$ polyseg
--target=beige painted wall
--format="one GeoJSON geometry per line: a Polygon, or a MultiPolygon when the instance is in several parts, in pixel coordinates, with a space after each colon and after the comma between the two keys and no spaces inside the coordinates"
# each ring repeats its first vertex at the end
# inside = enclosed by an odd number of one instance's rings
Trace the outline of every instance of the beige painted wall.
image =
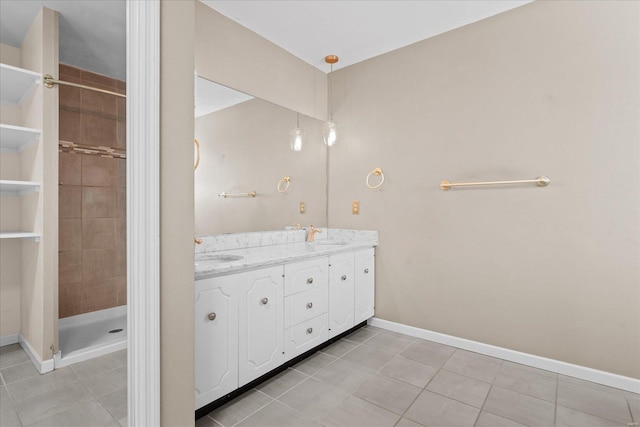
{"type": "Polygon", "coordinates": [[[193,116],[194,94],[194,34],[193,27],[195,8],[195,0],[162,0],[161,5],[160,39],[161,53],[160,74],[161,78],[160,133],[160,245],[161,267],[160,271],[161,407],[162,426],[193,426],[195,402],[194,387],[194,247],[193,149],[194,125],[193,116]]]}
{"type": "Polygon", "coordinates": [[[380,244],[377,251],[376,317],[640,379],[640,258],[639,101],[639,2],[584,2],[558,1],[533,3],[335,72],[334,117],[341,123],[339,144],[330,150],[330,226],[380,230],[380,244]],[[533,178],[543,174],[551,177],[550,187],[521,186],[441,191],[438,183],[445,178],[451,182],[533,178]],[[363,179],[373,167],[383,167],[387,180],[380,191],[366,190],[363,179]],[[361,215],[353,216],[349,211],[351,199],[361,199],[361,215]]]}
{"type": "Polygon", "coordinates": [[[198,75],[240,91],[322,120],[327,116],[326,75],[321,71],[200,2],[196,2],[195,68],[198,75]]]}
{"type": "Polygon", "coordinates": [[[195,122],[195,136],[201,145],[201,162],[195,173],[195,195],[196,227],[198,235],[207,234],[276,230],[295,223],[326,226],[326,147],[323,142],[322,131],[322,122],[308,117],[300,117],[300,126],[306,133],[302,152],[292,152],[289,143],[289,131],[296,126],[296,112],[256,98],[198,118],[195,122]],[[257,198],[222,198],[217,195],[224,191],[229,193],[257,191],[257,198]],[[285,176],[291,176],[289,188],[285,194],[277,191],[278,181],[285,176]],[[299,206],[300,201],[305,202],[306,214],[300,214],[299,206]]]}
{"type": "MultiPolygon", "coordinates": [[[[21,272],[21,241],[13,239],[3,239],[0,243],[0,337],[6,337],[20,333],[20,316],[21,272]]],[[[20,198],[8,197],[3,197],[0,204],[0,231],[20,229],[20,198]]],[[[0,157],[0,179],[7,180],[12,180],[20,178],[20,166],[18,154],[4,152],[0,157]]],[[[0,62],[17,67],[20,67],[20,49],[0,43],[0,62]]],[[[20,125],[21,120],[19,107],[10,105],[0,105],[0,123],[16,125],[20,125]]]]}

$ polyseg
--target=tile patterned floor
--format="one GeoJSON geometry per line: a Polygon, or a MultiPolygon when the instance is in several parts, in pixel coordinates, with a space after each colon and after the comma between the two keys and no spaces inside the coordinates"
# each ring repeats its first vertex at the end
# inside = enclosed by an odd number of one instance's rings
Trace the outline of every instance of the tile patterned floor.
{"type": "Polygon", "coordinates": [[[448,427],[519,427],[523,426],[592,427],[628,427],[640,422],[640,395],[561,375],[367,326],[328,347],[197,421],[195,427],[289,427],[321,426],[330,427],[448,427]]]}
{"type": "MultiPolygon", "coordinates": [[[[307,426],[344,427],[419,427],[446,426],[505,427],[532,426],[628,427],[640,421],[640,395],[406,336],[367,326],[328,347],[197,421],[196,427],[244,426],[267,427],[303,427],[307,426]]],[[[22,426],[81,427],[100,426],[118,427],[127,425],[126,350],[60,369],[40,376],[18,344],[0,348],[0,427],[22,426]]]]}
{"type": "Polygon", "coordinates": [[[18,344],[0,347],[0,427],[24,426],[77,427],[107,426],[112,427],[121,427],[127,425],[127,363],[126,350],[121,351],[70,366],[42,375],[38,373],[26,354],[18,344]]]}

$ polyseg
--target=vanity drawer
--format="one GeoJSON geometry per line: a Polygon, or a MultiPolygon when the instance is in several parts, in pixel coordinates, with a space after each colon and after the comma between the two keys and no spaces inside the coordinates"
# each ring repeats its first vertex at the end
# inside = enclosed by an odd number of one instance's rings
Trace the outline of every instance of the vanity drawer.
{"type": "Polygon", "coordinates": [[[289,360],[311,349],[324,342],[328,339],[328,318],[326,313],[315,318],[309,320],[285,330],[285,359],[289,360]]]}
{"type": "Polygon", "coordinates": [[[295,325],[315,317],[328,311],[328,287],[324,286],[318,288],[285,297],[285,328],[295,325]]]}
{"type": "Polygon", "coordinates": [[[329,261],[328,256],[314,259],[285,265],[285,296],[292,295],[301,292],[328,286],[328,275],[329,261]]]}

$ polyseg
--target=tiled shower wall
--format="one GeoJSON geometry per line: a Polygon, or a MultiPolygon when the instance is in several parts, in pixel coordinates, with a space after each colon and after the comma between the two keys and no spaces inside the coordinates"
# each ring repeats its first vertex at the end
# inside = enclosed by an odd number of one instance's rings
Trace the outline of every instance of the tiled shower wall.
{"type": "MultiPolygon", "coordinates": [[[[59,153],[59,317],[61,318],[126,304],[126,160],[74,153],[59,153]]],[[[126,149],[125,112],[126,104],[124,98],[61,85],[59,89],[59,140],[94,146],[103,146],[126,149]]],[[[62,80],[117,92],[125,94],[126,89],[124,82],[65,65],[60,64],[59,75],[62,80]]]]}

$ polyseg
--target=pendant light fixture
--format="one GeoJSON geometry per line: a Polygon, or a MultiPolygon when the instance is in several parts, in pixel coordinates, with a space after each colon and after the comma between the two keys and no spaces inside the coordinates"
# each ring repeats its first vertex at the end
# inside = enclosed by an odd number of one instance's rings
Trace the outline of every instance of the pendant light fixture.
{"type": "MultiPolygon", "coordinates": [[[[327,122],[325,122],[323,131],[324,135],[324,141],[326,145],[330,147],[335,145],[337,140],[337,123],[333,119],[332,113],[331,90],[331,86],[329,86],[329,117],[327,122]]],[[[339,59],[337,55],[329,55],[324,58],[326,63],[330,64],[330,78],[333,71],[333,64],[337,63],[339,59]]]]}
{"type": "Polygon", "coordinates": [[[300,128],[299,121],[299,113],[297,113],[296,123],[296,127],[290,131],[290,147],[292,151],[296,152],[300,152],[302,149],[303,141],[305,133],[303,129],[300,128]]]}

